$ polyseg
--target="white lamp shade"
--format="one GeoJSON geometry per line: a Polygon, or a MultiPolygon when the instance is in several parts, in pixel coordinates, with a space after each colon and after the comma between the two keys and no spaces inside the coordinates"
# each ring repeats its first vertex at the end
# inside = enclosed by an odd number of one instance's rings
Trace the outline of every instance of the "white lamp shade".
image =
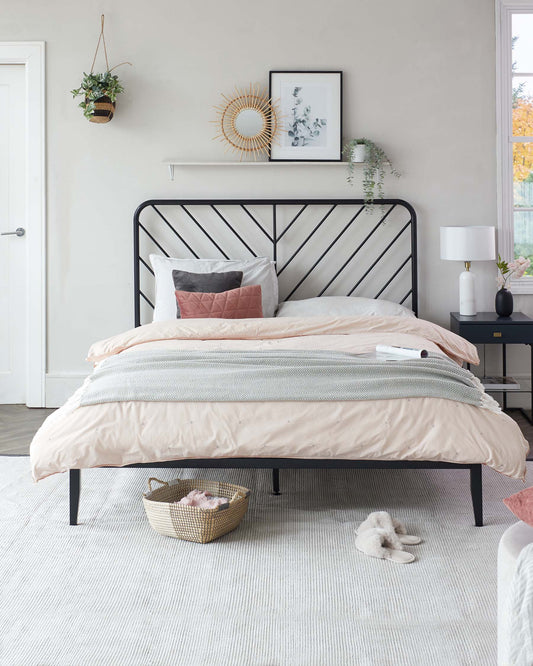
{"type": "Polygon", "coordinates": [[[496,256],[495,247],[495,228],[492,226],[449,226],[451,227],[440,227],[440,243],[441,259],[445,260],[466,261],[485,261],[494,260],[496,256]]]}

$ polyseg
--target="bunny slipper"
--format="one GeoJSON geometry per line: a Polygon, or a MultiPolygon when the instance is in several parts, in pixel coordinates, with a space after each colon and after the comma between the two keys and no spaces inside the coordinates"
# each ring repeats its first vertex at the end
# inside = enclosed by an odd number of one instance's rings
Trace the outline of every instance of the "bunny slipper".
{"type": "Polygon", "coordinates": [[[406,527],[399,521],[392,518],[388,512],[384,511],[370,513],[366,519],[361,523],[355,534],[360,534],[365,531],[375,528],[382,529],[397,536],[402,544],[407,545],[416,545],[421,543],[421,537],[406,534],[406,527]]]}
{"type": "Polygon", "coordinates": [[[383,559],[387,559],[397,563],[402,563],[406,564],[414,561],[416,556],[403,550],[403,545],[396,534],[380,528],[371,528],[371,529],[360,531],[355,541],[355,545],[358,550],[369,556],[383,559]]]}

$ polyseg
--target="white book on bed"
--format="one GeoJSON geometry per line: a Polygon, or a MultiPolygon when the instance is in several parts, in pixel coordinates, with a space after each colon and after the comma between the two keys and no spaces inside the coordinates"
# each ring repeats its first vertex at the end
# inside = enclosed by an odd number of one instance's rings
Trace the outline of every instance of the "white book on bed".
{"type": "Polygon", "coordinates": [[[371,351],[371,352],[356,354],[356,356],[364,358],[372,359],[382,361],[397,361],[395,362],[406,360],[406,357],[400,356],[396,354],[388,354],[384,352],[371,351]]]}
{"type": "Polygon", "coordinates": [[[428,351],[423,349],[422,350],[414,348],[398,346],[377,344],[376,347],[376,352],[378,353],[407,358],[428,358],[428,351]]]}

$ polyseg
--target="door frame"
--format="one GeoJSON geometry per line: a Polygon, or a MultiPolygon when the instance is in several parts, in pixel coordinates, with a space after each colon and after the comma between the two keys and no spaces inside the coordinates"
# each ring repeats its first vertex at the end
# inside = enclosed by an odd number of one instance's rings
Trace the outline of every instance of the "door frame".
{"type": "Polygon", "coordinates": [[[26,97],[25,102],[26,175],[25,190],[26,205],[24,226],[28,231],[26,238],[27,306],[26,349],[26,404],[30,407],[41,407],[45,405],[46,341],[46,214],[45,141],[45,43],[41,41],[32,42],[0,42],[0,64],[21,64],[25,66],[26,97]]]}

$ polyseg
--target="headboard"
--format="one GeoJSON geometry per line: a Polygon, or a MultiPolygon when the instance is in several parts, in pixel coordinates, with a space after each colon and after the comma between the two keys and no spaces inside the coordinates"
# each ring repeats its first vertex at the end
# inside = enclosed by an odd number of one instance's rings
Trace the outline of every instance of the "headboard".
{"type": "Polygon", "coordinates": [[[267,256],[276,262],[280,289],[280,301],[322,295],[355,295],[375,298],[379,297],[409,305],[416,315],[418,310],[416,212],[408,202],[398,199],[375,200],[369,207],[360,199],[230,199],[215,200],[197,199],[157,199],[143,202],[134,213],[134,288],[135,326],[150,320],[155,297],[154,275],[148,257],[149,253],[160,253],[166,256],[238,259],[267,256]]]}

